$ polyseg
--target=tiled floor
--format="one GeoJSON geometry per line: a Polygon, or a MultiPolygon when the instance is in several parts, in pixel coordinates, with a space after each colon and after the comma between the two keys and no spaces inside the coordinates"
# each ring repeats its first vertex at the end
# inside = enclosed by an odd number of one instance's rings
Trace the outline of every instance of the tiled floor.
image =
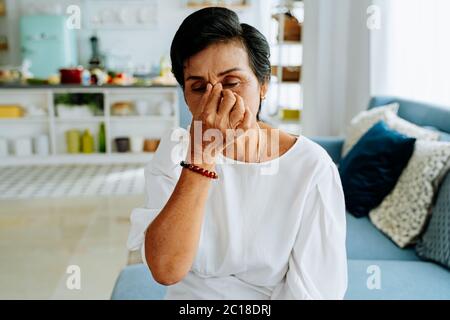
{"type": "Polygon", "coordinates": [[[109,299],[116,278],[120,270],[126,265],[127,259],[126,240],[129,228],[129,215],[131,209],[143,203],[143,195],[77,197],[42,199],[0,200],[0,299],[109,299]],[[66,285],[69,276],[66,272],[68,265],[76,265],[80,267],[81,290],[69,290],[66,285]]]}
{"type": "Polygon", "coordinates": [[[52,165],[44,166],[28,166],[0,167],[0,199],[21,199],[44,198],[53,198],[87,196],[104,195],[125,195],[142,194],[144,187],[144,166],[141,164],[114,164],[110,165],[64,165],[56,166],[52,165]]]}

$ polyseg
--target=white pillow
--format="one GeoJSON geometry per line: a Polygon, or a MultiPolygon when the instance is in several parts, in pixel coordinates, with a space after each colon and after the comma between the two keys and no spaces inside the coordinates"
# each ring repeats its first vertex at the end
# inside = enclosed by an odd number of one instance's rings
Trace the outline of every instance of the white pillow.
{"type": "Polygon", "coordinates": [[[369,216],[373,224],[391,238],[396,244],[402,248],[415,242],[423,230],[428,218],[434,196],[440,181],[449,167],[450,163],[450,143],[433,141],[417,140],[415,144],[415,149],[413,154],[391,193],[386,197],[379,206],[369,212],[369,216]]]}
{"type": "Polygon", "coordinates": [[[382,120],[387,123],[388,118],[388,114],[392,114],[396,115],[399,107],[399,103],[393,103],[387,105],[374,108],[367,110],[361,112],[352,119],[347,131],[346,137],[344,143],[342,152],[342,156],[345,156],[348,152],[367,131],[374,125],[378,122],[382,120]]]}
{"type": "Polygon", "coordinates": [[[385,121],[390,128],[408,136],[421,140],[435,141],[439,139],[440,133],[420,127],[397,116],[397,112],[399,107],[399,103],[393,103],[385,106],[378,107],[362,112],[352,119],[343,148],[343,156],[348,153],[357,141],[376,123],[381,120],[385,121]]]}
{"type": "Polygon", "coordinates": [[[423,128],[415,124],[403,119],[392,113],[388,113],[387,116],[388,117],[387,122],[388,126],[393,129],[403,134],[420,140],[435,141],[439,140],[441,134],[438,132],[423,128]]]}

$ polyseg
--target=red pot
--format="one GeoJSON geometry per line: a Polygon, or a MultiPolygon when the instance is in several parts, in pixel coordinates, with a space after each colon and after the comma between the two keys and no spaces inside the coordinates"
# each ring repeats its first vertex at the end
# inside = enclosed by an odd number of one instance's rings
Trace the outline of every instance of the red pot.
{"type": "Polygon", "coordinates": [[[82,83],[82,79],[83,67],[78,67],[76,68],[64,68],[59,70],[60,72],[61,84],[80,84],[82,83]]]}

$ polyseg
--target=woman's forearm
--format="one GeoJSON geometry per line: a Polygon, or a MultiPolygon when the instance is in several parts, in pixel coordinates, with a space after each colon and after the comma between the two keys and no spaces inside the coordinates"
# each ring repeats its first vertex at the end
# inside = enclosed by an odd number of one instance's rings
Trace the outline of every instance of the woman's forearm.
{"type": "MultiPolygon", "coordinates": [[[[145,255],[147,263],[155,280],[160,283],[166,285],[170,285],[182,280],[191,267],[196,254],[199,241],[205,205],[211,180],[208,178],[184,168],[169,200],[156,218],[149,226],[146,233],[145,242],[145,255]]],[[[204,166],[206,169],[211,170],[214,166],[204,166]]]]}

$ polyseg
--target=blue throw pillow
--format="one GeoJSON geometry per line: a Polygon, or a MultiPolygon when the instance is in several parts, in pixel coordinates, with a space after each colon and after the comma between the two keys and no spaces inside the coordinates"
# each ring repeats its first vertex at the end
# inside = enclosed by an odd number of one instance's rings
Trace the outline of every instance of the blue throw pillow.
{"type": "Polygon", "coordinates": [[[450,269],[450,171],[449,171],[443,181],[439,190],[435,206],[432,211],[431,218],[424,234],[416,246],[416,251],[419,257],[437,262],[450,269]]]}
{"type": "Polygon", "coordinates": [[[368,130],[360,139],[343,159],[339,162],[339,170],[344,191],[346,207],[347,211],[357,217],[366,216],[370,210],[378,206],[387,195],[391,192],[413,153],[416,138],[408,137],[394,130],[390,129],[384,121],[380,121],[368,130]]]}

